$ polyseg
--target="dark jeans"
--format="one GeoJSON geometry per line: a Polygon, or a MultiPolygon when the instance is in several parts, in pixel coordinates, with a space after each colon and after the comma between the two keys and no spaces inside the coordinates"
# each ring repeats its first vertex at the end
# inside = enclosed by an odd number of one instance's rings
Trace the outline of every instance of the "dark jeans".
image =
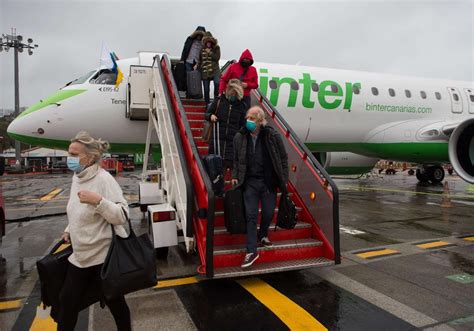
{"type": "MultiPolygon", "coordinates": [[[[100,277],[100,271],[103,264],[85,268],[79,268],[69,263],[65,281],[60,296],[60,302],[58,324],[57,330],[62,330],[73,331],[76,324],[79,311],[79,305],[81,298],[87,287],[96,277],[100,277]]],[[[105,301],[113,316],[118,330],[131,330],[130,310],[123,295],[110,301],[105,301]]]]}
{"type": "Polygon", "coordinates": [[[214,98],[218,98],[217,97],[219,93],[219,88],[220,78],[218,74],[216,74],[212,79],[208,79],[204,80],[203,78],[204,97],[206,105],[207,106],[210,102],[210,82],[213,81],[214,85],[214,98]]]}
{"type": "Polygon", "coordinates": [[[249,96],[244,96],[242,100],[243,105],[244,103],[245,111],[247,111],[250,107],[251,101],[251,97],[249,96]]]}
{"type": "Polygon", "coordinates": [[[184,64],[185,62],[185,71],[186,73],[194,70],[193,67],[194,65],[185,61],[184,64]]]}
{"type": "Polygon", "coordinates": [[[265,184],[263,179],[251,178],[245,179],[243,195],[246,214],[247,228],[247,253],[257,253],[257,241],[264,237],[268,237],[268,229],[274,216],[276,204],[277,193],[269,190],[265,184]],[[262,214],[260,227],[257,235],[257,224],[259,211],[258,210],[260,201],[261,202],[262,214]]]}

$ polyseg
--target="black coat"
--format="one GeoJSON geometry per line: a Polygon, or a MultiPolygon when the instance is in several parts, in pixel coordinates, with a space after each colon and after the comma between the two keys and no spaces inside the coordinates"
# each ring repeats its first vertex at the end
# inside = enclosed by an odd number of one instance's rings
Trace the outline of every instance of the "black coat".
{"type": "MultiPolygon", "coordinates": [[[[266,171],[272,171],[272,175],[276,176],[276,180],[277,184],[280,189],[286,189],[286,185],[288,181],[289,172],[288,163],[288,156],[281,137],[277,131],[271,127],[267,126],[261,128],[263,136],[263,141],[270,157],[273,169],[263,169],[266,171]]],[[[232,171],[232,179],[238,179],[238,186],[241,186],[245,182],[247,169],[247,146],[249,131],[244,127],[234,136],[234,163],[232,171]]]]}
{"type": "MultiPolygon", "coordinates": [[[[220,154],[224,160],[231,162],[233,161],[233,138],[240,128],[245,125],[246,108],[243,102],[241,101],[230,103],[223,94],[218,100],[217,97],[209,107],[205,115],[205,120],[210,121],[210,115],[215,114],[218,118],[220,150],[220,154]],[[218,109],[216,113],[216,108],[219,103],[218,109]]],[[[214,149],[214,132],[212,132],[209,144],[209,154],[218,154],[214,149]]]]}

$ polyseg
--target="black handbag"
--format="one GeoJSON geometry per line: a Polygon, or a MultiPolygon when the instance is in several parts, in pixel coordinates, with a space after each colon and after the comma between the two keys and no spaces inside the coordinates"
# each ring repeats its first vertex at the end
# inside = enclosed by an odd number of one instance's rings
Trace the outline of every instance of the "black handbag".
{"type": "Polygon", "coordinates": [[[111,225],[112,231],[112,239],[110,247],[104,263],[101,270],[102,292],[106,299],[111,299],[135,291],[154,286],[157,284],[157,279],[155,255],[153,246],[148,236],[146,233],[138,237],[135,234],[131,225],[130,219],[126,217],[130,227],[130,234],[126,239],[116,235],[113,225],[111,225]]]}
{"type": "MultiPolygon", "coordinates": [[[[72,245],[68,245],[63,249],[58,251],[62,244],[66,244],[63,239],[56,244],[46,256],[36,262],[39,277],[41,293],[41,300],[44,306],[50,306],[51,308],[50,316],[56,321],[59,313],[59,298],[65,279],[69,263],[68,260],[73,251],[72,245]]],[[[80,310],[81,310],[99,301],[102,301],[101,290],[101,284],[98,279],[90,284],[81,299],[79,306],[80,310]]]]}
{"type": "Polygon", "coordinates": [[[288,195],[286,191],[283,191],[280,198],[279,206],[275,228],[275,230],[277,226],[281,228],[288,229],[293,229],[297,222],[297,210],[295,205],[291,199],[288,195]]]}

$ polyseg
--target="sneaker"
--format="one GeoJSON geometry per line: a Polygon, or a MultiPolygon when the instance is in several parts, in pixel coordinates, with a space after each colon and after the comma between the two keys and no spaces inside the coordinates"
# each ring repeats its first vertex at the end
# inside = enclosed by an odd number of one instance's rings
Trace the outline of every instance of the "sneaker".
{"type": "Polygon", "coordinates": [[[263,237],[260,241],[260,243],[264,246],[271,246],[273,245],[271,241],[270,241],[268,237],[263,237]]]}
{"type": "Polygon", "coordinates": [[[245,257],[243,262],[241,266],[242,268],[246,268],[251,266],[259,257],[259,254],[257,253],[247,253],[245,257]]]}

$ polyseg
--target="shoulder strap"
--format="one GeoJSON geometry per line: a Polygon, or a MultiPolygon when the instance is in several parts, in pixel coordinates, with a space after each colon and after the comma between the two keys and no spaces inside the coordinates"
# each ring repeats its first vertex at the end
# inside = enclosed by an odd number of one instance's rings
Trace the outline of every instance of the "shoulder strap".
{"type": "Polygon", "coordinates": [[[239,79],[241,82],[242,80],[245,76],[247,72],[249,67],[246,67],[243,72],[241,76],[240,75],[239,79]]]}

